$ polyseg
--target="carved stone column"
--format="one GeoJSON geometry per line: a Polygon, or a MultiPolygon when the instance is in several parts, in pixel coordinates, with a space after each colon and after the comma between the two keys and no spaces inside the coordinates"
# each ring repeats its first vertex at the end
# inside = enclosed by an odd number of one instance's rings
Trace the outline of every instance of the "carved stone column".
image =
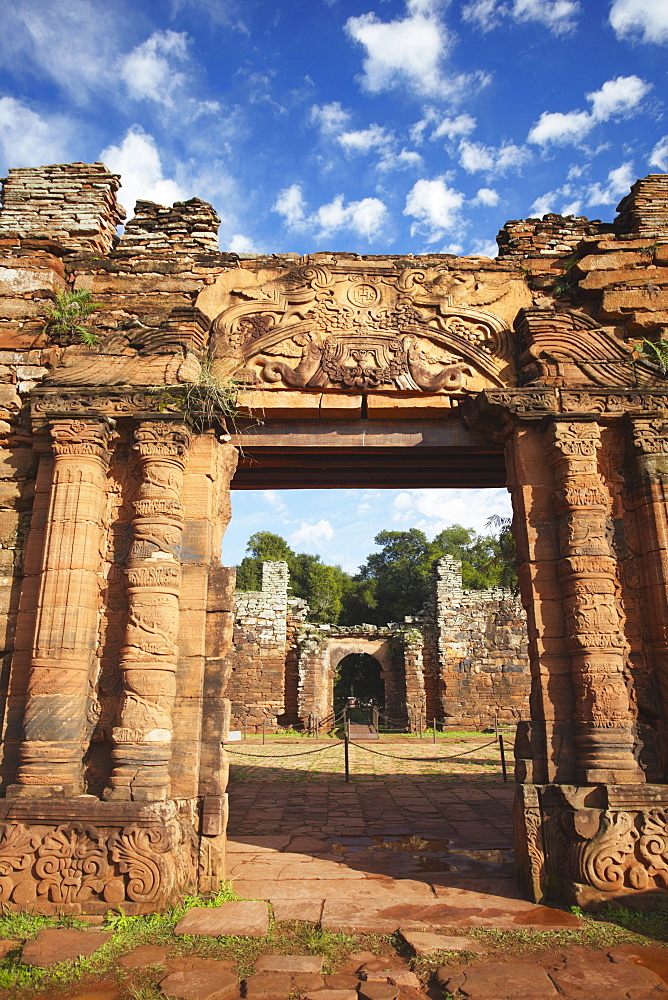
{"type": "Polygon", "coordinates": [[[583,784],[643,782],[644,776],[634,757],[633,717],[625,675],[626,645],[618,598],[615,556],[609,541],[608,521],[608,500],[598,469],[597,456],[601,441],[600,427],[595,420],[580,416],[553,420],[548,436],[555,481],[555,505],[559,520],[560,549],[561,559],[559,569],[564,601],[566,647],[570,655],[571,675],[575,698],[575,739],[577,759],[576,776],[583,784]]]}
{"type": "Polygon", "coordinates": [[[83,739],[86,730],[89,689],[96,651],[106,496],[106,480],[113,420],[87,417],[54,419],[50,425],[54,463],[37,604],[34,646],[29,676],[17,785],[11,787],[7,794],[32,796],[75,795],[82,792],[83,739]]]}
{"type": "Polygon", "coordinates": [[[640,595],[640,605],[642,610],[644,646],[650,669],[654,672],[661,696],[661,714],[664,730],[659,741],[664,757],[661,762],[665,778],[668,768],[668,760],[665,756],[665,733],[668,729],[668,455],[668,420],[665,416],[633,418],[628,421],[632,448],[634,453],[633,470],[629,500],[635,524],[634,536],[637,540],[640,595]]]}
{"type": "Polygon", "coordinates": [[[133,536],[127,565],[128,623],[125,643],[121,655],[121,668],[124,687],[118,727],[113,730],[115,764],[105,798],[148,801],[164,799],[170,795],[169,763],[171,758],[172,716],[176,687],[179,624],[180,556],[184,518],[181,497],[184,470],[190,438],[188,429],[181,423],[161,418],[143,419],[135,431],[135,449],[138,453],[141,482],[134,505],[133,536]]]}

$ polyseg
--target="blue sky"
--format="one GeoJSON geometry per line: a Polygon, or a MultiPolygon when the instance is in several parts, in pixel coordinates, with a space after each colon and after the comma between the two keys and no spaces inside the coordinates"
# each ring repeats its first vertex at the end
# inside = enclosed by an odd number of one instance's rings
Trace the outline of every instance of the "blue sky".
{"type": "MultiPolygon", "coordinates": [[[[102,161],[124,177],[120,199],[130,214],[137,196],[166,204],[196,195],[212,202],[221,217],[220,248],[252,253],[335,249],[373,253],[495,253],[495,235],[505,220],[556,211],[609,220],[635,177],[668,169],[666,98],[668,0],[273,0],[135,0],[0,0],[0,169],[74,160],[102,161]]],[[[238,520],[253,530],[269,526],[350,567],[363,559],[377,529],[421,525],[429,532],[443,525],[442,510],[481,529],[489,508],[499,509],[500,498],[482,494],[428,499],[424,491],[394,491],[370,498],[350,491],[325,496],[315,493],[237,498],[238,520]],[[302,522],[322,528],[299,533],[302,522]]]]}

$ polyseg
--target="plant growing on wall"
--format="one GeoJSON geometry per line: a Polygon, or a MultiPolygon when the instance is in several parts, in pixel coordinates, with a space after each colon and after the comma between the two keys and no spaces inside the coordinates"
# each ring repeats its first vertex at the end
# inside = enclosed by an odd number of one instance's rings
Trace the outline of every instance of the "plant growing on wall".
{"type": "Polygon", "coordinates": [[[658,367],[664,376],[668,375],[668,342],[660,339],[655,341],[645,338],[633,346],[635,356],[652,364],[658,367]]]}
{"type": "Polygon", "coordinates": [[[45,333],[58,344],[65,346],[78,342],[90,347],[96,345],[99,340],[99,336],[89,329],[86,322],[100,306],[92,300],[91,292],[85,290],[57,291],[54,305],[50,307],[44,327],[45,333]]]}
{"type": "Polygon", "coordinates": [[[223,381],[214,373],[212,360],[202,362],[198,378],[192,382],[172,386],[160,387],[155,390],[159,395],[159,407],[164,410],[177,408],[183,412],[186,420],[195,431],[203,431],[228,418],[234,422],[237,415],[236,400],[240,385],[233,380],[223,381]]]}

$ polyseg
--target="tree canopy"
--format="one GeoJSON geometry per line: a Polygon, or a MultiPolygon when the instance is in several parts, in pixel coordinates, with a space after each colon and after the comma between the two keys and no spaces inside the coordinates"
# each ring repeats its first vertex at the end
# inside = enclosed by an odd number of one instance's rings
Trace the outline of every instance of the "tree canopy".
{"type": "Polygon", "coordinates": [[[261,565],[263,561],[284,561],[288,564],[292,594],[306,600],[310,605],[309,621],[348,624],[368,623],[382,625],[392,622],[402,622],[406,616],[414,616],[422,609],[430,594],[429,576],[435,560],[448,554],[462,562],[463,589],[481,590],[496,586],[516,589],[514,545],[508,521],[493,522],[500,530],[498,535],[479,535],[472,529],[454,525],[441,531],[431,542],[420,529],[413,528],[403,531],[380,531],[374,540],[380,550],[370,554],[354,576],[335,566],[324,564],[319,556],[294,552],[282,537],[266,531],[257,532],[249,539],[246,556],[237,568],[237,589],[242,590],[259,590],[261,586],[261,565]]]}

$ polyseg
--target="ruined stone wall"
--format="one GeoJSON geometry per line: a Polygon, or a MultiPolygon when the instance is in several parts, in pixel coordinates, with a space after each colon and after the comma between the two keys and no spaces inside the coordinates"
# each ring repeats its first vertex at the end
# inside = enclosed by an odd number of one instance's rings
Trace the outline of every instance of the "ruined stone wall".
{"type": "Polygon", "coordinates": [[[237,592],[233,646],[227,659],[230,675],[227,692],[232,701],[233,724],[250,732],[260,731],[263,717],[268,728],[327,717],[333,712],[332,691],[339,662],[351,652],[367,653],[378,659],[385,688],[385,713],[396,725],[415,726],[419,717],[448,725],[487,726],[496,719],[511,722],[527,716],[530,681],[527,646],[526,619],[520,600],[503,590],[464,592],[461,585],[461,563],[446,557],[435,566],[432,599],[418,618],[386,626],[309,624],[304,622],[308,609],[304,602],[289,600],[287,564],[263,562],[263,589],[259,592],[237,592]]]}
{"type": "Polygon", "coordinates": [[[436,670],[438,717],[445,725],[487,726],[495,721],[512,722],[528,717],[530,678],[526,616],[520,600],[505,590],[467,591],[462,590],[461,563],[445,556],[436,563],[433,573],[433,595],[429,610],[429,618],[422,623],[430,670],[436,670]]]}
{"type": "Polygon", "coordinates": [[[286,562],[263,562],[262,567],[262,590],[258,592],[237,592],[235,596],[236,609],[232,648],[228,656],[229,677],[227,691],[231,704],[233,727],[251,732],[261,731],[263,724],[270,729],[276,729],[278,716],[283,716],[286,710],[286,670],[289,657],[288,638],[288,612],[291,618],[291,631],[294,635],[295,619],[303,602],[288,598],[289,575],[286,562]]]}

